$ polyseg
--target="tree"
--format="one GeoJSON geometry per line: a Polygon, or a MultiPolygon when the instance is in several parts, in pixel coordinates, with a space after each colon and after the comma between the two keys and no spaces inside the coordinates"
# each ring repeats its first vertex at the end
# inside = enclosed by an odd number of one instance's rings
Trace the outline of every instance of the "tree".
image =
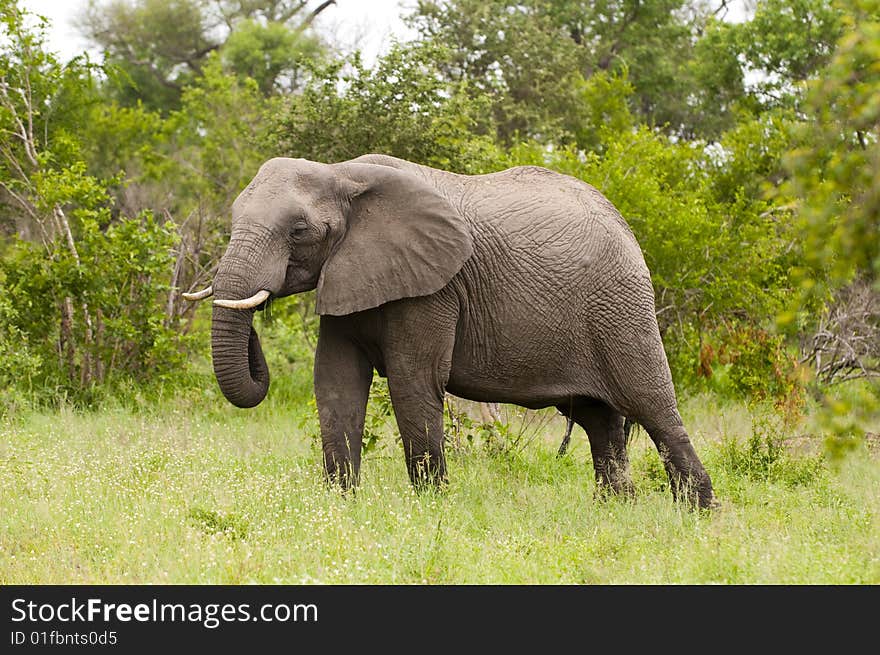
{"type": "MultiPolygon", "coordinates": [[[[3,0],[2,25],[6,54],[0,61],[0,129],[4,136],[0,149],[3,156],[0,171],[0,185],[7,205],[12,205],[24,216],[19,221],[19,234],[28,237],[36,233],[47,252],[54,252],[60,243],[75,267],[80,268],[80,258],[71,223],[65,210],[65,197],[46,183],[60,167],[70,170],[70,162],[76,160],[76,146],[62,125],[56,126],[52,119],[59,99],[88,102],[91,84],[89,67],[76,60],[66,68],[43,48],[47,23],[40,18],[33,30],[29,29],[27,16],[13,0],[3,0]]],[[[75,320],[82,321],[85,327],[83,337],[88,345],[93,341],[94,316],[85,298],[77,308],[71,294],[61,300],[61,338],[67,345],[67,358],[73,360],[73,325],[75,320]]],[[[87,379],[92,375],[90,371],[84,374],[87,379]]]]}
{"type": "MultiPolygon", "coordinates": [[[[0,332],[0,340],[23,335],[25,352],[38,370],[43,384],[79,398],[113,374],[129,374],[146,369],[157,376],[178,361],[177,339],[162,311],[159,299],[165,293],[175,237],[174,224],[164,224],[145,214],[113,220],[107,188],[119,181],[99,179],[87,173],[78,132],[81,119],[98,100],[92,67],[78,59],[64,66],[45,47],[45,21],[35,21],[12,0],[1,0],[0,67],[0,188],[5,205],[26,217],[27,230],[18,230],[22,238],[9,241],[0,264],[0,294],[12,304],[2,310],[11,327],[0,332]]],[[[0,343],[0,353],[9,345],[0,343]]]]}
{"type": "Polygon", "coordinates": [[[637,119],[677,135],[715,137],[732,123],[732,112],[743,91],[742,75],[732,34],[705,9],[703,2],[675,0],[645,3],[638,0],[606,0],[598,3],[578,0],[529,0],[521,3],[508,0],[421,0],[408,20],[426,40],[446,45],[451,57],[440,68],[451,81],[469,80],[472,89],[491,94],[499,137],[509,144],[516,136],[540,138],[546,142],[570,141],[579,124],[578,80],[602,73],[619,76],[625,73],[634,89],[628,101],[637,119]]]}
{"type": "MultiPolygon", "coordinates": [[[[715,124],[720,116],[726,116],[729,101],[719,102],[719,96],[737,96],[742,88],[735,56],[726,42],[726,32],[710,21],[711,14],[705,3],[685,0],[603,0],[599,2],[585,2],[581,0],[564,0],[560,2],[538,2],[538,7],[584,51],[582,72],[586,78],[598,71],[618,72],[625,68],[633,85],[632,111],[645,123],[688,138],[707,133],[706,119],[715,124]],[[706,114],[706,104],[712,107],[712,116],[706,114]]],[[[719,128],[712,124],[711,135],[717,134],[719,128]]]]}
{"type": "Polygon", "coordinates": [[[880,414],[880,386],[877,382],[880,359],[880,227],[880,66],[880,3],[876,0],[844,0],[837,5],[843,10],[842,32],[827,63],[808,81],[803,106],[808,117],[795,133],[797,147],[789,152],[784,163],[790,175],[780,195],[797,206],[800,233],[804,244],[804,259],[797,272],[802,292],[794,297],[798,305],[780,316],[782,325],[802,325],[802,360],[814,369],[818,379],[827,383],[851,377],[873,377],[873,382],[854,403],[826,401],[830,451],[834,454],[853,441],[848,437],[859,431],[856,421],[880,414]]]}
{"type": "Polygon", "coordinates": [[[301,87],[303,74],[308,70],[304,65],[318,60],[322,52],[322,47],[318,39],[300,29],[292,29],[280,22],[271,22],[264,25],[252,19],[239,21],[222,48],[222,58],[227,68],[242,77],[254,79],[263,95],[267,96],[277,91],[289,91],[301,87]]]}
{"type": "Polygon", "coordinates": [[[486,95],[492,98],[492,111],[499,138],[504,143],[510,143],[519,136],[525,138],[539,136],[549,142],[561,137],[562,123],[575,101],[572,80],[581,68],[582,49],[570,39],[561,38],[555,25],[536,9],[533,2],[513,3],[500,0],[457,0],[453,2],[421,1],[408,19],[427,42],[443,45],[446,56],[437,66],[451,84],[467,83],[472,95],[486,95]]]}
{"type": "Polygon", "coordinates": [[[880,102],[880,67],[880,4],[875,0],[847,0],[841,4],[846,10],[843,20],[844,30],[829,61],[808,84],[805,109],[810,113],[797,134],[799,147],[790,152],[786,161],[791,178],[784,191],[797,202],[806,244],[805,250],[809,268],[803,277],[806,288],[819,290],[849,282],[858,273],[865,274],[871,282],[880,278],[880,102]]]}
{"type": "Polygon", "coordinates": [[[758,4],[751,19],[731,28],[746,70],[756,78],[750,93],[760,107],[797,106],[803,90],[803,82],[814,77],[830,58],[843,27],[841,9],[837,4],[823,0],[764,0],[758,4]]]}
{"type": "Polygon", "coordinates": [[[491,119],[486,98],[469,94],[466,81],[452,86],[441,77],[435,62],[443,60],[444,52],[433,46],[397,46],[378,61],[372,70],[366,69],[357,55],[352,59],[350,70],[339,61],[314,77],[301,94],[289,96],[286,109],[273,126],[276,154],[328,162],[345,160],[370,152],[379,152],[442,168],[464,172],[483,172],[495,162],[498,154],[491,136],[491,119]]]}
{"type": "Polygon", "coordinates": [[[269,2],[238,0],[91,0],[79,21],[80,29],[86,37],[106,51],[106,62],[115,67],[117,96],[126,105],[140,101],[148,107],[165,111],[178,107],[184,87],[202,74],[210,53],[228,48],[226,59],[230,69],[241,75],[254,76],[264,93],[272,92],[276,86],[295,83],[304,61],[312,60],[322,51],[318,40],[307,31],[315,17],[335,3],[323,2],[310,9],[308,0],[276,0],[269,2]]]}
{"type": "Polygon", "coordinates": [[[78,144],[72,134],[87,115],[96,98],[94,94],[93,67],[80,57],[63,66],[44,46],[48,24],[44,19],[32,16],[21,10],[15,0],[0,0],[0,46],[4,55],[0,61],[0,162],[0,201],[4,202],[7,230],[12,222],[17,232],[26,238],[49,238],[65,230],[62,216],[41,216],[29,199],[34,190],[35,176],[48,165],[62,166],[71,164],[78,159],[78,144]]]}

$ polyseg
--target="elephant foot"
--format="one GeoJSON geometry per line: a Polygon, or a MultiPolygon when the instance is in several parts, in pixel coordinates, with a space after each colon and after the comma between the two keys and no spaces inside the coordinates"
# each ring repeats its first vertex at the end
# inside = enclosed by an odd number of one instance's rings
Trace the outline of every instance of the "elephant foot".
{"type": "Polygon", "coordinates": [[[442,457],[427,455],[412,459],[407,462],[407,466],[410,479],[415,491],[420,492],[426,489],[435,490],[441,490],[445,488],[447,484],[447,477],[445,463],[442,457]]]}
{"type": "Polygon", "coordinates": [[[359,473],[355,470],[350,462],[343,465],[338,464],[332,459],[327,466],[326,462],[323,476],[325,485],[328,489],[331,488],[341,491],[343,495],[350,492],[354,494],[359,482],[359,473]]]}
{"type": "Polygon", "coordinates": [[[613,476],[599,475],[596,479],[596,497],[603,499],[611,497],[633,498],[635,495],[635,487],[630,477],[624,474],[618,474],[613,476]]]}
{"type": "Polygon", "coordinates": [[[357,481],[347,476],[334,478],[324,475],[324,485],[327,490],[332,490],[338,492],[343,496],[356,495],[358,485],[357,481]]]}
{"type": "Polygon", "coordinates": [[[611,494],[624,497],[633,497],[635,493],[635,487],[632,480],[628,463],[624,455],[615,459],[607,459],[603,461],[593,463],[596,468],[596,476],[597,492],[606,495],[611,494]]]}
{"type": "Polygon", "coordinates": [[[673,496],[678,501],[685,502],[690,509],[705,510],[717,510],[722,506],[715,496],[709,476],[704,473],[700,475],[677,479],[672,485],[673,496]]]}
{"type": "Polygon", "coordinates": [[[692,509],[714,509],[718,507],[710,478],[697,455],[689,438],[681,426],[667,433],[659,431],[649,432],[657,447],[669,480],[673,497],[678,501],[684,502],[692,509]]]}

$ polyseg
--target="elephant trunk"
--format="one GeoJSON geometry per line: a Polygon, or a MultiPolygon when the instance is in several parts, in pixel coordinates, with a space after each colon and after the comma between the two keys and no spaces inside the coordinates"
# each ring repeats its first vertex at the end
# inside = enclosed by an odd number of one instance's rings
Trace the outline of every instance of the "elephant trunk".
{"type": "Polygon", "coordinates": [[[212,322],[212,355],[214,372],[222,393],[234,405],[241,408],[249,408],[257,405],[266,397],[269,384],[269,371],[260,344],[259,338],[252,325],[254,309],[231,309],[214,305],[213,309],[212,322]]]}
{"type": "Polygon", "coordinates": [[[226,253],[221,260],[213,285],[215,300],[213,305],[212,324],[212,355],[214,372],[222,393],[233,405],[243,408],[254,407],[264,399],[268,391],[269,374],[258,336],[253,327],[254,313],[258,305],[246,301],[254,299],[252,287],[264,288],[267,284],[259,272],[265,269],[265,260],[258,240],[245,229],[233,236],[226,253]]]}

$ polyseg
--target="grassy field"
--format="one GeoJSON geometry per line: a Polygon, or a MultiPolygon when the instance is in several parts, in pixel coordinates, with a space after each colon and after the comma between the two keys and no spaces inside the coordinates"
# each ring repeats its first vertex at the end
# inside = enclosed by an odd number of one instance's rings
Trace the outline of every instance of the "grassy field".
{"type": "Polygon", "coordinates": [[[713,513],[695,513],[673,503],[656,451],[644,432],[636,433],[630,449],[638,498],[596,500],[587,439],[578,429],[566,458],[554,457],[565,424],[550,414],[524,428],[515,422],[508,436],[489,447],[480,439],[449,444],[450,485],[446,492],[415,494],[409,486],[400,450],[390,426],[364,460],[362,487],[348,498],[323,486],[313,406],[304,401],[294,411],[271,399],[253,411],[235,410],[209,389],[195,410],[178,399],[139,408],[105,409],[99,412],[51,411],[18,413],[0,424],[0,584],[15,583],[615,583],[693,583],[880,584],[880,453],[871,438],[834,466],[822,456],[822,437],[809,417],[787,429],[769,409],[718,404],[708,396],[685,399],[681,410],[723,506],[713,513]]]}

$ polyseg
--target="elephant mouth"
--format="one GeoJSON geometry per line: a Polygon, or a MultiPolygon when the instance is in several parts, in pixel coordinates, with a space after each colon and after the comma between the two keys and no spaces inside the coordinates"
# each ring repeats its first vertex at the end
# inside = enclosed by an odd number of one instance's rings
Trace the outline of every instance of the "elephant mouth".
{"type": "Polygon", "coordinates": [[[285,275],[285,279],[282,292],[276,295],[280,297],[306,292],[316,288],[321,271],[314,272],[299,264],[293,262],[289,262],[286,268],[285,275]]]}

